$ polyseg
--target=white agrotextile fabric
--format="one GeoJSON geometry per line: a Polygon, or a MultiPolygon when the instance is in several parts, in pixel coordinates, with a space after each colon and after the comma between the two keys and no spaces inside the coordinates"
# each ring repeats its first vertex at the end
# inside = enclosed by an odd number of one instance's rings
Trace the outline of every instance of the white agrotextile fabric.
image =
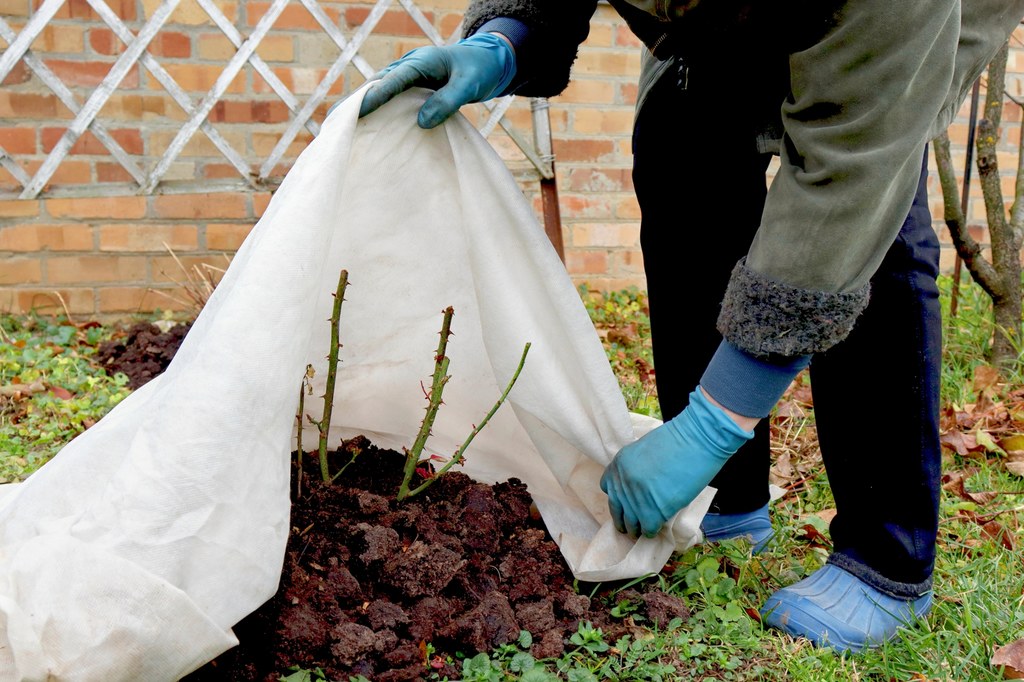
{"type": "MultiPolygon", "coordinates": [[[[332,300],[340,270],[348,269],[350,283],[341,315],[341,351],[331,443],[362,434],[381,447],[409,446],[426,407],[420,384],[429,381],[444,307],[453,306],[450,379],[428,448],[449,457],[496,401],[517,365],[526,341],[533,346],[510,398],[467,450],[465,472],[484,483],[517,477],[526,482],[574,574],[585,581],[627,578],[658,571],[673,552],[700,540],[699,522],[710,502],[710,487],[657,538],[633,541],[613,530],[598,482],[605,465],[620,447],[657,422],[630,415],[580,297],[511,174],[481,135],[461,115],[429,132],[414,125],[425,91],[412,91],[357,122],[363,89],[332,111],[320,135],[305,149],[232,263],[166,372],[133,394],[12,492],[0,497],[0,680],[175,680],[237,643],[231,627],[272,596],[277,589],[289,526],[289,467],[300,382],[308,362],[315,366],[314,395],[323,394],[332,300]]],[[[307,399],[306,410],[318,419],[320,401],[307,399]]],[[[308,424],[303,443],[316,444],[316,434],[308,424]]]]}

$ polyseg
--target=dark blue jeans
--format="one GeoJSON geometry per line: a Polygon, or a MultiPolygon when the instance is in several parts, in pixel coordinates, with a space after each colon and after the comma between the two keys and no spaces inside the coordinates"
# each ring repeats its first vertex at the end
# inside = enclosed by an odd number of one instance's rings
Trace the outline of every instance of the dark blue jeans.
{"type": "MultiPolygon", "coordinates": [[[[915,597],[930,588],[935,552],[941,455],[938,437],[941,319],[936,282],[939,248],[927,204],[925,164],[917,195],[906,221],[872,280],[870,303],[845,341],[811,359],[810,371],[818,438],[838,512],[831,525],[833,552],[830,560],[882,591],[903,598],[915,597]],[[891,437],[877,438],[879,405],[883,406],[891,437]]],[[[642,214],[641,241],[647,278],[657,386],[665,420],[681,412],[721,339],[714,326],[732,266],[745,255],[759,224],[766,196],[766,169],[772,156],[758,152],[749,108],[737,95],[743,85],[690,68],[685,75],[673,69],[656,84],[637,119],[634,134],[634,184],[642,214]]],[[[761,420],[754,437],[727,464],[711,484],[719,489],[711,509],[724,514],[755,510],[768,502],[769,441],[768,420],[761,420]]]]}

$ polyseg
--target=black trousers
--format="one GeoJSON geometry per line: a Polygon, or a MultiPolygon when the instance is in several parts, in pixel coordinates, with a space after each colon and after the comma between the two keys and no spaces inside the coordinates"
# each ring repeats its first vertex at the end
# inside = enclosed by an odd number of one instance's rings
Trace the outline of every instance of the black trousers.
{"type": "MultiPolygon", "coordinates": [[[[938,437],[941,324],[937,284],[939,247],[927,205],[925,164],[912,210],[872,281],[870,303],[845,341],[811,359],[810,373],[819,443],[838,510],[830,528],[834,547],[831,560],[877,588],[898,597],[913,598],[929,588],[935,556],[941,455],[938,437]],[[896,436],[882,440],[871,438],[871,415],[880,402],[896,436]]],[[[657,386],[665,420],[681,412],[721,339],[714,326],[731,269],[746,253],[758,227],[766,196],[766,170],[772,155],[757,152],[754,106],[748,106],[736,81],[715,67],[702,70],[673,68],[655,85],[637,118],[634,133],[634,183],[642,214],[641,239],[648,289],[657,386]]],[[[718,489],[711,510],[727,514],[753,511],[768,502],[769,420],[761,420],[753,439],[737,452],[711,484],[718,489]]]]}

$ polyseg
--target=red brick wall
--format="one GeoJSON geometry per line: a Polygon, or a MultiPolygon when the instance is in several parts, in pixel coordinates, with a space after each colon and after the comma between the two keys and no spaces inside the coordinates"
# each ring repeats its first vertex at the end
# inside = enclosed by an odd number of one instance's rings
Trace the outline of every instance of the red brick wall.
{"type": "MultiPolygon", "coordinates": [[[[265,209],[274,185],[241,191],[237,172],[200,131],[171,165],[160,193],[141,197],[128,174],[90,132],[81,137],[38,199],[16,200],[21,185],[6,170],[0,169],[0,311],[67,308],[75,315],[120,315],[156,309],[180,309],[182,271],[165,244],[186,268],[204,262],[221,268],[265,209]],[[199,180],[207,187],[202,193],[181,194],[180,184],[199,180]],[[88,196],[100,187],[114,188],[115,197],[88,196]],[[235,182],[228,192],[216,184],[235,182]]],[[[600,6],[574,69],[572,85],[551,101],[550,114],[567,270],[574,280],[603,290],[643,284],[643,265],[639,250],[639,213],[631,182],[630,134],[642,46],[608,6],[600,6]]],[[[84,103],[125,47],[83,0],[68,0],[32,46],[33,51],[84,103]]],[[[188,117],[146,68],[135,65],[97,117],[143,170],[151,169],[188,117]]],[[[0,86],[0,144],[31,176],[41,164],[75,116],[22,60],[0,86]]],[[[236,50],[193,0],[183,0],[148,48],[197,105],[236,50]]],[[[256,171],[288,126],[292,114],[249,64],[245,66],[207,118],[256,171]]],[[[293,0],[256,51],[303,105],[340,51],[297,0],[293,0]]],[[[359,53],[375,69],[428,41],[396,2],[359,53]]],[[[490,138],[541,214],[536,174],[522,153],[500,129],[490,138]]],[[[366,18],[372,3],[361,0],[323,0],[320,5],[348,39],[366,18]]],[[[452,35],[461,18],[465,0],[419,0],[418,4],[442,36],[452,35]]],[[[249,34],[271,3],[220,0],[217,5],[244,36],[249,34]]],[[[1020,107],[1008,104],[1004,118],[1002,166],[1009,195],[1020,128],[1020,107]]],[[[159,0],[115,0],[107,4],[136,32],[160,5],[159,0]]],[[[41,0],[0,0],[0,16],[18,33],[41,0]]],[[[313,117],[321,121],[331,103],[365,82],[350,64],[313,117]]],[[[530,102],[518,99],[507,116],[524,137],[532,139],[530,102]]],[[[1024,58],[1019,39],[1011,56],[1011,94],[1022,95],[1024,58]]],[[[967,107],[953,130],[956,166],[962,170],[967,107]]],[[[279,178],[312,136],[303,130],[273,174],[279,178]]],[[[939,185],[932,179],[933,212],[942,235],[939,185]]],[[[478,104],[463,111],[482,125],[486,112],[478,104]]],[[[981,200],[972,201],[972,220],[984,224],[981,200]]],[[[943,262],[948,270],[954,256],[947,245],[943,262]]]]}

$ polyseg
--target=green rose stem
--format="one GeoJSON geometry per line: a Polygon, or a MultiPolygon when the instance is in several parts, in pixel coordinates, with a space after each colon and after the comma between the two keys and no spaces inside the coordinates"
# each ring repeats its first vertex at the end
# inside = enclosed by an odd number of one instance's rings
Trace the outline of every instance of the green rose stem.
{"type": "Polygon", "coordinates": [[[348,270],[342,270],[340,276],[330,321],[331,325],[331,336],[328,360],[328,370],[325,391],[323,398],[324,404],[322,417],[320,421],[309,420],[318,428],[319,436],[319,458],[321,474],[323,482],[329,485],[332,481],[328,468],[327,451],[327,442],[332,412],[337,373],[338,353],[341,346],[339,340],[340,318],[341,308],[348,282],[348,270]]]}
{"type": "Polygon", "coordinates": [[[297,423],[296,444],[297,476],[296,499],[301,498],[302,490],[303,468],[303,455],[304,457],[302,442],[303,420],[305,395],[307,391],[311,391],[310,380],[313,376],[314,371],[312,365],[308,364],[300,386],[300,392],[297,415],[296,416],[297,423]]]}
{"type": "Polygon", "coordinates": [[[406,452],[405,474],[397,496],[398,501],[418,494],[427,488],[438,478],[464,459],[464,453],[478,433],[484,428],[491,418],[505,401],[523,369],[531,343],[526,343],[518,366],[502,394],[481,422],[475,426],[469,435],[447,463],[438,471],[414,489],[408,489],[438,409],[442,402],[441,393],[449,378],[446,374],[449,360],[444,354],[453,309],[449,307],[445,312],[438,352],[435,358],[435,371],[431,390],[428,396],[428,408],[418,436],[412,448],[406,452]]]}

